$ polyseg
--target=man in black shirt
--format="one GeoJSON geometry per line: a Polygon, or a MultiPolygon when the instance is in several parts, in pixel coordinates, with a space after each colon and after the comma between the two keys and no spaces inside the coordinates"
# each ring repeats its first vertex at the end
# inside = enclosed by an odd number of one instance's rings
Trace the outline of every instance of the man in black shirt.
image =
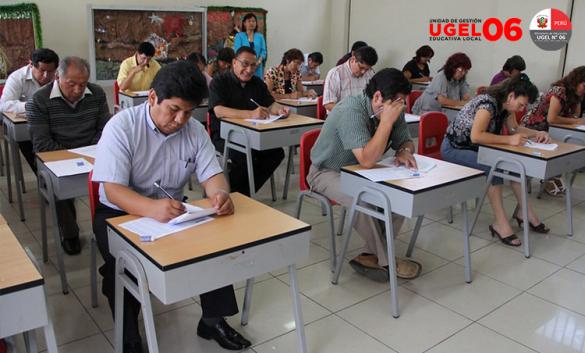
{"type": "MultiPolygon", "coordinates": [[[[256,54],[253,49],[243,46],[236,52],[236,56],[232,62],[232,70],[215,76],[210,85],[209,110],[211,117],[211,126],[212,140],[217,151],[224,152],[224,141],[220,136],[220,121],[218,117],[226,118],[247,119],[253,118],[260,119],[268,118],[272,114],[289,114],[289,110],[276,103],[262,80],[254,75],[256,68],[256,54]]],[[[261,151],[252,151],[255,191],[259,190],[270,177],[281,162],[284,157],[284,152],[282,148],[277,148],[261,151]]],[[[230,154],[231,166],[229,170],[229,180],[232,191],[236,191],[249,196],[250,194],[245,154],[231,150],[230,154]]]]}

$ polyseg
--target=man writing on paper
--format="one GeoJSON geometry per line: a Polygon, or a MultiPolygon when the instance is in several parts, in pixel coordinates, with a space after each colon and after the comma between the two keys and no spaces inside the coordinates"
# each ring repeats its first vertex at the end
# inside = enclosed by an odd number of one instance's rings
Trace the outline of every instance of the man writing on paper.
{"type": "MultiPolygon", "coordinates": [[[[53,81],[59,62],[59,57],[53,50],[45,48],[40,48],[33,51],[29,64],[11,73],[7,78],[0,100],[0,112],[25,113],[25,104],[39,88],[53,81]]],[[[22,141],[17,143],[22,153],[32,170],[36,171],[35,159],[31,141],[22,141]]]]}
{"type": "Polygon", "coordinates": [[[143,91],[149,89],[155,76],[161,67],[159,63],[152,58],[155,54],[155,47],[149,42],[142,42],[139,46],[135,54],[131,57],[127,58],[121,63],[117,79],[117,82],[121,91],[143,91]]]}
{"type": "MultiPolygon", "coordinates": [[[[311,152],[312,163],[307,178],[312,190],[324,195],[349,209],[354,199],[341,190],[340,173],[341,167],[358,163],[365,168],[372,168],[389,148],[396,150],[395,158],[399,163],[416,169],[416,162],[413,155],[414,147],[404,117],[404,102],[411,89],[411,85],[400,70],[386,68],[374,75],[367,85],[363,93],[343,99],[330,113],[311,152]]],[[[373,280],[381,282],[389,280],[387,249],[380,222],[362,213],[357,213],[355,220],[354,227],[366,243],[366,252],[359,255],[350,261],[350,265],[359,273],[373,280]]],[[[414,261],[397,259],[397,277],[410,279],[418,276],[422,266],[414,261]]],[[[392,215],[394,235],[398,235],[404,219],[402,216],[392,215]]]]}
{"type": "MultiPolygon", "coordinates": [[[[106,263],[100,269],[103,279],[102,293],[107,296],[113,315],[115,306],[115,259],[109,251],[105,219],[126,214],[130,214],[153,218],[161,222],[166,222],[184,213],[184,206],[181,202],[184,187],[191,175],[196,174],[218,215],[226,215],[234,213],[234,206],[229,196],[227,183],[215,155],[213,146],[203,126],[190,118],[193,111],[207,95],[206,80],[198,69],[188,61],[179,61],[164,66],[155,77],[146,102],[142,104],[122,111],[113,117],[104,130],[102,138],[98,143],[93,181],[101,183],[99,191],[100,201],[96,208],[93,227],[99,249],[106,263]],[[165,190],[172,198],[166,197],[165,190]]],[[[196,333],[206,339],[215,339],[222,347],[232,350],[240,350],[249,346],[250,342],[228,325],[223,317],[235,315],[238,310],[232,285],[200,295],[203,314],[196,333]]],[[[128,292],[124,295],[124,352],[142,352],[138,324],[140,305],[128,292]]]]}
{"type": "MultiPolygon", "coordinates": [[[[254,50],[247,46],[243,46],[236,52],[236,56],[232,63],[232,70],[215,76],[210,85],[209,112],[211,116],[211,125],[212,139],[216,149],[220,152],[224,152],[224,141],[220,136],[220,118],[250,119],[248,118],[263,119],[269,118],[270,114],[288,116],[289,110],[276,103],[264,82],[254,74],[257,66],[256,54],[254,50]]],[[[270,177],[281,162],[284,157],[284,152],[282,148],[276,148],[262,151],[252,151],[255,191],[259,190],[270,177]]],[[[237,151],[230,151],[229,181],[232,191],[236,191],[246,195],[250,196],[246,159],[245,155],[237,151]]]]}
{"type": "MultiPolygon", "coordinates": [[[[88,82],[90,73],[89,65],[85,60],[78,57],[66,57],[60,61],[57,72],[57,80],[39,89],[25,105],[29,128],[34,152],[42,152],[76,148],[96,144],[100,137],[103,129],[110,117],[105,91],[100,86],[88,82]]],[[[74,199],[56,201],[56,208],[63,251],[70,255],[78,254],[81,250],[81,245],[79,239],[79,228],[76,221],[76,214],[74,199]]]]}

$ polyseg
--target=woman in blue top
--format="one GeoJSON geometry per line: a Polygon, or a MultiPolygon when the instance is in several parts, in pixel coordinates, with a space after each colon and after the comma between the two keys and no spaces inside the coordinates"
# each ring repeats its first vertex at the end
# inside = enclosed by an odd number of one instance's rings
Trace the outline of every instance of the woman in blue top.
{"type": "Polygon", "coordinates": [[[234,51],[236,51],[243,46],[247,46],[251,48],[256,52],[257,60],[257,68],[255,75],[262,79],[263,77],[263,69],[267,56],[267,49],[265,40],[263,35],[257,31],[257,17],[252,13],[248,13],[243,17],[242,24],[242,32],[237,33],[234,39],[234,51]]]}

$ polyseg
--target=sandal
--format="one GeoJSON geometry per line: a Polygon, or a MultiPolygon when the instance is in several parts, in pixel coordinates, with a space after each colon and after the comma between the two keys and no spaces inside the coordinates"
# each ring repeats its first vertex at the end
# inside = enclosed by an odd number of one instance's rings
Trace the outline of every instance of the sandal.
{"type": "Polygon", "coordinates": [[[349,261],[350,266],[358,273],[374,281],[379,282],[388,282],[389,279],[388,270],[384,267],[378,265],[378,259],[375,255],[366,253],[362,253],[349,261]]]}
{"type": "Polygon", "coordinates": [[[559,186],[553,179],[548,179],[550,180],[544,181],[544,189],[545,193],[551,196],[556,197],[564,197],[564,192],[559,186]]]}
{"type": "MultiPolygon", "coordinates": [[[[537,233],[544,234],[550,233],[550,229],[542,222],[539,224],[535,226],[532,223],[528,222],[529,226],[529,228],[533,231],[537,233]]],[[[524,221],[519,217],[518,216],[518,207],[517,207],[513,215],[513,217],[516,221],[518,225],[518,227],[522,228],[522,225],[524,221]]]]}
{"type": "Polygon", "coordinates": [[[555,177],[551,179],[557,186],[561,191],[563,193],[567,192],[566,191],[566,187],[564,183],[564,181],[562,177],[555,177]]]}
{"type": "Polygon", "coordinates": [[[396,258],[396,269],[397,277],[403,279],[412,279],[417,278],[420,274],[422,269],[422,265],[418,262],[410,259],[402,259],[396,258]]]}
{"type": "Polygon", "coordinates": [[[521,241],[517,243],[512,243],[516,240],[520,240],[519,239],[514,232],[512,235],[511,235],[504,237],[503,237],[494,229],[492,225],[490,225],[489,228],[490,231],[493,239],[493,237],[497,236],[502,243],[509,246],[517,247],[522,245],[521,241]]]}

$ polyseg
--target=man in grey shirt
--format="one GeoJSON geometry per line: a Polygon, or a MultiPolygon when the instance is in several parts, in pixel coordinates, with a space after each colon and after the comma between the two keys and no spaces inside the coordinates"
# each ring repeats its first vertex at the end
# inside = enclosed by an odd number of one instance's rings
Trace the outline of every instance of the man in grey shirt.
{"type": "MultiPolygon", "coordinates": [[[[67,57],[60,61],[57,74],[57,80],[39,89],[25,105],[29,128],[34,152],[41,152],[68,149],[96,144],[110,115],[105,93],[100,86],[88,82],[90,72],[88,62],[78,57],[67,57]]],[[[76,222],[76,213],[73,199],[57,201],[56,208],[63,249],[66,253],[71,255],[78,254],[81,250],[79,239],[79,228],[76,222]]]]}
{"type": "MultiPolygon", "coordinates": [[[[100,202],[96,208],[93,227],[99,249],[106,263],[99,269],[103,277],[103,292],[108,298],[113,315],[115,306],[115,258],[109,253],[106,219],[125,214],[130,214],[152,218],[164,223],[185,212],[182,200],[184,187],[190,175],[195,174],[219,215],[228,215],[234,213],[234,206],[228,192],[229,187],[215,155],[215,149],[203,126],[189,116],[207,94],[206,80],[196,67],[186,60],[165,65],[156,75],[145,103],[122,111],[113,117],[105,128],[98,145],[93,177],[93,182],[100,182],[100,202]],[[168,198],[163,189],[174,198],[168,198]],[[154,186],[155,181],[160,188],[154,186]]],[[[251,343],[226,323],[223,317],[235,315],[238,309],[232,285],[205,293],[200,296],[203,314],[197,329],[197,335],[205,339],[215,339],[224,349],[239,350],[249,347],[251,343]]],[[[140,303],[132,296],[125,292],[124,305],[124,352],[142,352],[138,324],[140,303]]]]}
{"type": "MultiPolygon", "coordinates": [[[[397,151],[395,155],[396,161],[409,167],[416,167],[416,162],[413,155],[414,149],[403,113],[405,97],[411,92],[411,85],[402,72],[396,69],[384,69],[374,75],[367,85],[363,93],[345,98],[331,111],[311,152],[312,163],[307,178],[312,190],[326,196],[347,208],[351,207],[353,198],[343,192],[340,181],[340,169],[344,166],[358,164],[366,168],[371,168],[378,162],[386,151],[391,148],[397,151]]],[[[362,213],[357,213],[353,226],[364,240],[367,252],[359,255],[350,261],[350,265],[359,273],[373,280],[383,282],[388,280],[388,258],[381,223],[362,213]]],[[[398,259],[396,263],[398,278],[415,278],[420,273],[421,267],[416,261],[398,259]]],[[[398,234],[404,217],[393,215],[394,234],[398,234]]]]}

